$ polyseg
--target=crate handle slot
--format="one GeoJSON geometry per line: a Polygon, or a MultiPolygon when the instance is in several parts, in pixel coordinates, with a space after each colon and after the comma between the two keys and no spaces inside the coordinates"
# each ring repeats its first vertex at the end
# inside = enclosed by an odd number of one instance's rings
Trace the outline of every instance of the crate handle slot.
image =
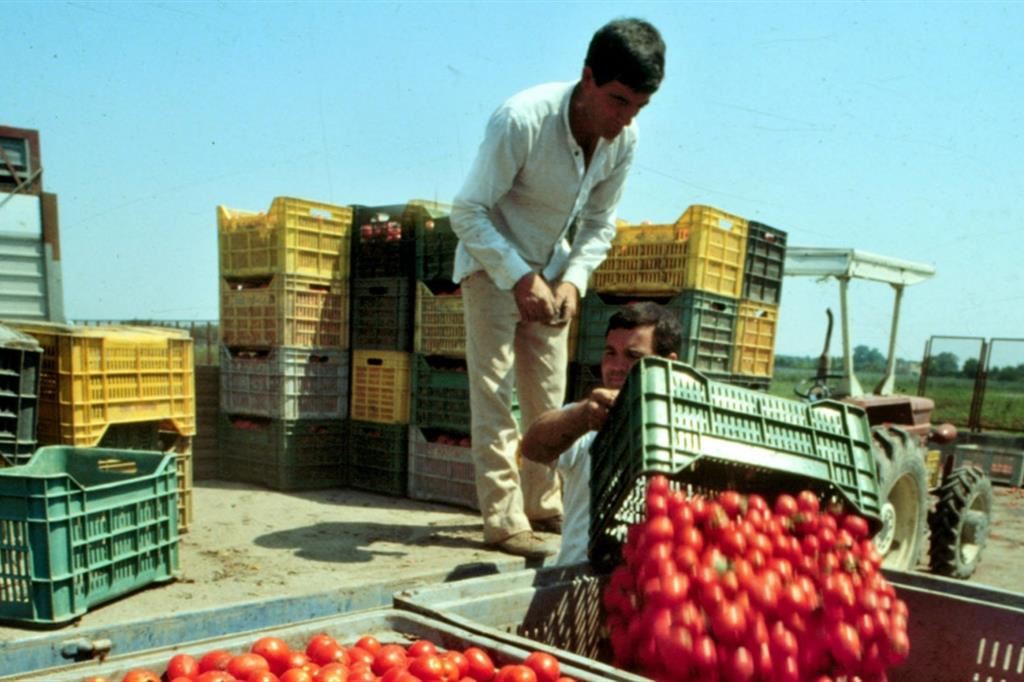
{"type": "Polygon", "coordinates": [[[385,363],[382,358],[367,358],[366,364],[372,366],[381,366],[385,363]]]}
{"type": "Polygon", "coordinates": [[[133,461],[114,458],[102,459],[97,461],[97,469],[101,471],[106,471],[130,475],[134,475],[138,473],[137,463],[133,461]]]}

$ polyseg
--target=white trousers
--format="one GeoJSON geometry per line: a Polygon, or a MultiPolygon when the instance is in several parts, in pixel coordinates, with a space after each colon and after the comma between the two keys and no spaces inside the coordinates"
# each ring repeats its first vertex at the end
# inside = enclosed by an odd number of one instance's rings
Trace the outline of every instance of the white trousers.
{"type": "Polygon", "coordinates": [[[485,272],[479,270],[461,281],[466,327],[466,356],[470,387],[471,435],[477,493],[483,520],[485,543],[499,542],[514,534],[531,529],[529,519],[541,520],[562,514],[561,490],[555,467],[536,463],[517,457],[520,434],[511,409],[512,390],[517,392],[523,431],[543,412],[563,406],[566,384],[568,324],[557,326],[521,321],[512,291],[499,290],[485,272]]]}

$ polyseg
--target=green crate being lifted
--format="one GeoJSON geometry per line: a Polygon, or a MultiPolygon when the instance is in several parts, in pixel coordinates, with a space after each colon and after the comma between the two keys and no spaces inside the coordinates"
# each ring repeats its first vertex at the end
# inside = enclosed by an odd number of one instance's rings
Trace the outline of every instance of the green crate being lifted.
{"type": "Polygon", "coordinates": [[[878,530],[881,501],[866,412],[855,406],[832,401],[805,403],[713,381],[686,364],[649,356],[635,364],[604,427],[592,446],[590,559],[601,566],[616,562],[627,526],[643,519],[644,483],[649,475],[663,474],[701,491],[735,490],[771,494],[811,489],[822,495],[836,495],[878,530]]]}

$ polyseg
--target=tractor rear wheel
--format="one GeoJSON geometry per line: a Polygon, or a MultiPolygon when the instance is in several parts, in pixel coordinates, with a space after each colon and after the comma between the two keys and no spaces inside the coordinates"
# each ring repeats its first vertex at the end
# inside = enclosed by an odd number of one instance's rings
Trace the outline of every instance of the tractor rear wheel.
{"type": "Polygon", "coordinates": [[[987,540],[994,499],[991,481],[979,470],[972,467],[962,467],[952,471],[942,484],[937,492],[939,499],[935,508],[929,516],[929,524],[931,532],[930,559],[931,570],[938,574],[960,579],[967,579],[975,572],[987,540]]]}
{"type": "Polygon", "coordinates": [[[878,551],[883,557],[883,568],[909,571],[915,569],[924,549],[927,524],[928,499],[927,471],[925,466],[923,450],[912,435],[900,429],[888,427],[875,427],[873,431],[875,456],[879,479],[883,526],[874,539],[878,551]]]}

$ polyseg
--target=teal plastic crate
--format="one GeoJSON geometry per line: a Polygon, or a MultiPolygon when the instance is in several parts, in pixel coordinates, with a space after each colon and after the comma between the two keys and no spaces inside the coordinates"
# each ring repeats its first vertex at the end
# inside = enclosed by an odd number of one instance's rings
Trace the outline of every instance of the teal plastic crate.
{"type": "Polygon", "coordinates": [[[844,403],[824,401],[808,404],[710,380],[687,364],[650,356],[639,361],[632,369],[604,428],[592,446],[590,557],[598,564],[615,563],[627,526],[643,519],[644,482],[649,475],[666,474],[678,481],[711,491],[729,489],[770,494],[811,489],[823,494],[836,494],[878,529],[881,502],[868,422],[864,410],[844,403]]]}
{"type": "Polygon", "coordinates": [[[252,483],[283,491],[322,489],[347,485],[347,469],[345,465],[345,448],[347,440],[347,421],[339,419],[310,419],[284,420],[223,414],[218,424],[218,436],[220,455],[220,475],[226,480],[252,483]]]}
{"type": "Polygon", "coordinates": [[[585,297],[581,307],[579,331],[575,361],[582,365],[599,365],[604,351],[607,325],[612,316],[624,305],[631,302],[652,301],[664,306],[679,320],[683,330],[682,346],[679,351],[679,358],[708,375],[723,379],[731,373],[737,311],[737,300],[701,291],[688,290],[673,297],[625,296],[592,294],[585,297]]]}
{"type": "Polygon", "coordinates": [[[58,624],[82,616],[89,608],[151,584],[171,580],[179,574],[179,544],[175,455],[140,451],[52,446],[39,449],[26,465],[0,470],[0,620],[40,624],[58,624]]]}
{"type": "Polygon", "coordinates": [[[405,497],[407,492],[408,466],[408,424],[390,424],[353,420],[350,424],[348,455],[348,470],[351,487],[397,497],[405,497]]]}

